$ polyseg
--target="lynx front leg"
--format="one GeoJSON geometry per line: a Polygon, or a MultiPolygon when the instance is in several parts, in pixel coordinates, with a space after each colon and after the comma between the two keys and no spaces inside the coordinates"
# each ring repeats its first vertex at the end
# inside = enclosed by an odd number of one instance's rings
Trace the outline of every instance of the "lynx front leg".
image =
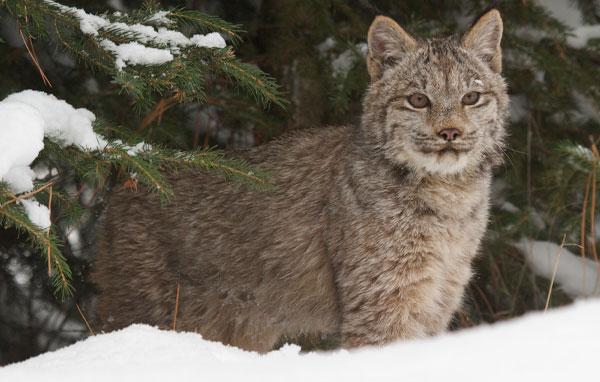
{"type": "Polygon", "coordinates": [[[443,325],[440,326],[439,311],[439,296],[430,278],[421,278],[415,281],[401,285],[397,283],[397,279],[379,283],[379,277],[370,285],[364,285],[364,289],[351,289],[342,293],[343,305],[343,313],[341,327],[342,346],[347,348],[368,345],[384,344],[395,340],[419,338],[436,333],[444,329],[443,325]]]}

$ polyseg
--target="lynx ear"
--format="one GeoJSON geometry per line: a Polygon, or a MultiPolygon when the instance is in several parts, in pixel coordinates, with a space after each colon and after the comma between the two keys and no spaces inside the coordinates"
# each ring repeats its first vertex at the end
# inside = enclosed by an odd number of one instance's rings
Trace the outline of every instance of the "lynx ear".
{"type": "Polygon", "coordinates": [[[393,20],[384,16],[377,16],[369,28],[368,37],[368,45],[369,51],[367,59],[367,68],[372,81],[380,79],[386,66],[391,65],[401,57],[405,52],[416,47],[418,43],[393,20]]]}
{"type": "Polygon", "coordinates": [[[499,11],[494,8],[481,16],[462,37],[461,44],[464,48],[472,51],[480,58],[489,65],[493,71],[499,73],[502,69],[502,56],[500,44],[503,31],[503,23],[499,11]]]}

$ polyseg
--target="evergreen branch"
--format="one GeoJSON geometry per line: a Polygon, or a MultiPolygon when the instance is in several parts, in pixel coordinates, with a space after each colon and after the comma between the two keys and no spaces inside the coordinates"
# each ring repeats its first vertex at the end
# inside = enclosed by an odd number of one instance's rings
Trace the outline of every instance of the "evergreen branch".
{"type": "Polygon", "coordinates": [[[71,282],[72,276],[71,271],[64,257],[58,248],[57,240],[54,235],[39,228],[32,223],[19,205],[7,204],[0,208],[0,225],[6,229],[11,228],[15,229],[19,232],[26,234],[32,246],[41,254],[45,254],[54,266],[54,270],[51,276],[51,282],[56,296],[63,300],[72,295],[73,289],[71,282]]]}
{"type": "Polygon", "coordinates": [[[590,149],[580,145],[569,142],[563,142],[558,145],[557,150],[560,153],[565,157],[564,163],[578,170],[586,173],[600,169],[600,159],[596,157],[590,149]]]}
{"type": "Polygon", "coordinates": [[[139,155],[147,161],[160,163],[164,169],[176,170],[184,167],[191,168],[201,168],[207,170],[216,170],[220,172],[225,176],[234,180],[241,181],[253,187],[262,188],[270,188],[272,185],[267,181],[269,174],[258,169],[253,168],[241,160],[225,158],[222,152],[214,149],[203,149],[192,151],[183,151],[164,149],[155,147],[153,150],[144,152],[139,155]]]}
{"type": "Polygon", "coordinates": [[[215,31],[225,35],[234,45],[241,41],[240,33],[242,33],[241,25],[238,25],[229,23],[215,16],[208,15],[198,11],[179,8],[168,12],[167,17],[177,22],[180,27],[186,25],[196,27],[203,33],[215,31]]]}
{"type": "Polygon", "coordinates": [[[283,99],[278,86],[272,78],[263,72],[257,67],[253,65],[241,62],[233,57],[227,57],[218,63],[217,69],[229,78],[233,80],[236,85],[241,87],[254,96],[256,100],[266,106],[271,102],[283,108],[287,106],[287,102],[283,99]]]}
{"type": "Polygon", "coordinates": [[[54,178],[41,186],[29,192],[17,195],[13,195],[9,193],[11,196],[10,200],[0,205],[0,209],[1,209],[12,203],[16,203],[22,200],[28,199],[50,187],[56,182],[57,178],[54,178]]]}
{"type": "Polygon", "coordinates": [[[173,195],[172,189],[164,177],[157,168],[152,166],[150,161],[144,160],[143,156],[129,155],[126,149],[112,142],[105,150],[111,157],[113,164],[127,174],[131,174],[142,183],[147,186],[150,190],[159,194],[163,202],[168,201],[173,195]]]}

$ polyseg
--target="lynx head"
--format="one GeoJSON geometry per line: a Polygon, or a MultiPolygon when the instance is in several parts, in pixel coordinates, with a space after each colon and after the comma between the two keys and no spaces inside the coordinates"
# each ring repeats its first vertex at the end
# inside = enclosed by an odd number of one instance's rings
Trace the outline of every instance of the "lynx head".
{"type": "Polygon", "coordinates": [[[501,76],[501,52],[500,43],[503,29],[501,17],[497,10],[491,10],[484,14],[461,36],[423,40],[413,38],[390,18],[380,16],[375,19],[370,28],[368,36],[369,53],[367,65],[371,82],[365,98],[362,124],[363,136],[377,148],[390,161],[396,165],[406,166],[418,172],[435,175],[450,175],[477,170],[483,166],[488,167],[501,162],[505,131],[503,126],[508,104],[508,99],[505,82],[501,76]]]}

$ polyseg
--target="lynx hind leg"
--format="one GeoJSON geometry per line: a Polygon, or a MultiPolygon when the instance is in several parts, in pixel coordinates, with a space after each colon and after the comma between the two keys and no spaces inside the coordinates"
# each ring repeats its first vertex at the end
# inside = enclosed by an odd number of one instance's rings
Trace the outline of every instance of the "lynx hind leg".
{"type": "Polygon", "coordinates": [[[177,320],[177,330],[199,333],[206,340],[219,342],[246,350],[264,353],[273,350],[282,335],[281,326],[273,322],[269,323],[270,317],[264,315],[263,309],[258,309],[247,301],[241,301],[235,298],[240,293],[235,293],[235,289],[206,277],[203,281],[209,284],[200,286],[196,281],[193,285],[183,281],[181,289],[179,312],[177,320]]]}
{"type": "Polygon", "coordinates": [[[124,241],[119,244],[101,243],[91,275],[92,280],[98,288],[95,304],[96,318],[96,325],[104,330],[113,330],[125,327],[134,323],[143,323],[166,328],[170,326],[175,306],[177,279],[171,275],[164,254],[155,254],[150,250],[138,250],[147,246],[153,246],[159,248],[157,240],[146,235],[145,241],[140,237],[125,238],[119,235],[114,235],[114,241],[124,241]]]}

